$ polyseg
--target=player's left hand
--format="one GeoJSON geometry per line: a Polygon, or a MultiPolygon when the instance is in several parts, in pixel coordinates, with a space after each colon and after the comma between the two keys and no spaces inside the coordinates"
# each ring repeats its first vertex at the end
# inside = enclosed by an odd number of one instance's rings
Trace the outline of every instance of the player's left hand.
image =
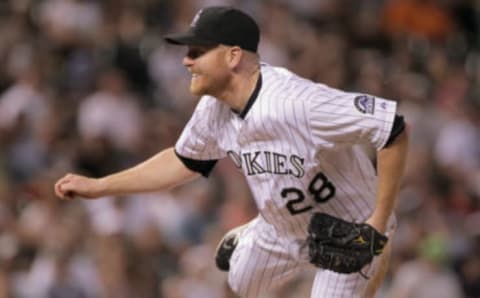
{"type": "Polygon", "coordinates": [[[369,224],[365,223],[354,223],[323,213],[315,213],[312,217],[309,225],[307,242],[309,249],[309,254],[310,262],[318,267],[334,271],[340,273],[351,273],[358,272],[364,275],[361,271],[363,267],[371,262],[374,256],[381,254],[388,240],[388,238],[369,224]]]}

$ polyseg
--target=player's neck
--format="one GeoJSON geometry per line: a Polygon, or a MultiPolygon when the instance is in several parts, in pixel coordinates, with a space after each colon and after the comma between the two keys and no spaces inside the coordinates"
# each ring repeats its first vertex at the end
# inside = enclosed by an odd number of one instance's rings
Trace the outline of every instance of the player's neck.
{"type": "Polygon", "coordinates": [[[241,75],[234,76],[229,84],[228,88],[218,97],[220,99],[230,106],[233,110],[239,112],[243,110],[254,91],[258,80],[260,75],[260,71],[259,66],[251,71],[241,75]]]}

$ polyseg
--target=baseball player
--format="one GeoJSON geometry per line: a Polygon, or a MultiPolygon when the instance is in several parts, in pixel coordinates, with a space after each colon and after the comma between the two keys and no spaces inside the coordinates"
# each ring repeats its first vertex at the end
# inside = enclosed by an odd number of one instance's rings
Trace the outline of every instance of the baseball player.
{"type": "MultiPolygon", "coordinates": [[[[253,220],[227,234],[218,248],[217,264],[221,270],[228,270],[229,287],[240,297],[257,297],[282,283],[306,266],[310,266],[306,241],[308,234],[307,227],[314,212],[321,211],[350,222],[365,222],[378,231],[391,237],[394,226],[393,211],[406,158],[407,136],[403,117],[397,115],[395,102],[365,94],[348,93],[306,80],[283,68],[276,67],[260,62],[257,50],[260,34],[256,22],[248,15],[232,7],[207,7],[197,12],[187,32],[165,36],[165,40],[172,44],[183,45],[189,48],[182,62],[191,74],[190,92],[201,97],[194,113],[174,147],[165,150],[133,168],[97,179],[68,173],[55,184],[56,194],[63,199],[75,197],[94,198],[111,195],[161,190],[178,185],[201,175],[208,176],[219,159],[229,157],[244,174],[255,199],[260,214],[253,220]],[[376,170],[358,144],[368,144],[378,149],[376,170]]],[[[360,272],[345,274],[317,268],[310,297],[371,297],[382,280],[389,251],[388,243],[385,250],[360,272]]]]}

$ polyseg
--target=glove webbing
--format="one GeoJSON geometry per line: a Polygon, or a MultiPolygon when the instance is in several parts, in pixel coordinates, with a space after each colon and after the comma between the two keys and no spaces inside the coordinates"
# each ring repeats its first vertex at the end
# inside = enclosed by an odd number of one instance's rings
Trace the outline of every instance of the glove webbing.
{"type": "MultiPolygon", "coordinates": [[[[329,237],[331,237],[336,240],[337,240],[335,244],[340,243],[340,245],[344,245],[352,241],[358,237],[360,236],[361,238],[361,233],[359,228],[355,225],[353,225],[354,231],[357,233],[352,233],[347,237],[340,239],[343,241],[338,242],[338,239],[333,238],[333,232],[335,228],[337,225],[337,223],[334,223],[329,229],[329,237]]],[[[374,256],[378,255],[382,253],[383,249],[379,252],[375,251],[375,231],[371,229],[369,238],[370,240],[370,253],[374,256]]],[[[364,278],[367,280],[371,279],[370,278],[369,276],[360,270],[358,273],[364,278]]],[[[331,240],[326,239],[325,240],[320,242],[328,242],[331,240]]],[[[332,265],[332,263],[329,264],[332,265]]]]}

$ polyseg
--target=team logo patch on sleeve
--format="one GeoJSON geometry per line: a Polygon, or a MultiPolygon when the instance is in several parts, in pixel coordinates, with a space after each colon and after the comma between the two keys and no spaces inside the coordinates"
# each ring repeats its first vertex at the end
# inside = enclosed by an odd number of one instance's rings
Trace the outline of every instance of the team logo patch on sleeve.
{"type": "Polygon", "coordinates": [[[356,97],[355,96],[354,102],[355,106],[361,113],[368,114],[374,114],[375,103],[375,99],[373,96],[365,95],[361,95],[356,97]]]}

